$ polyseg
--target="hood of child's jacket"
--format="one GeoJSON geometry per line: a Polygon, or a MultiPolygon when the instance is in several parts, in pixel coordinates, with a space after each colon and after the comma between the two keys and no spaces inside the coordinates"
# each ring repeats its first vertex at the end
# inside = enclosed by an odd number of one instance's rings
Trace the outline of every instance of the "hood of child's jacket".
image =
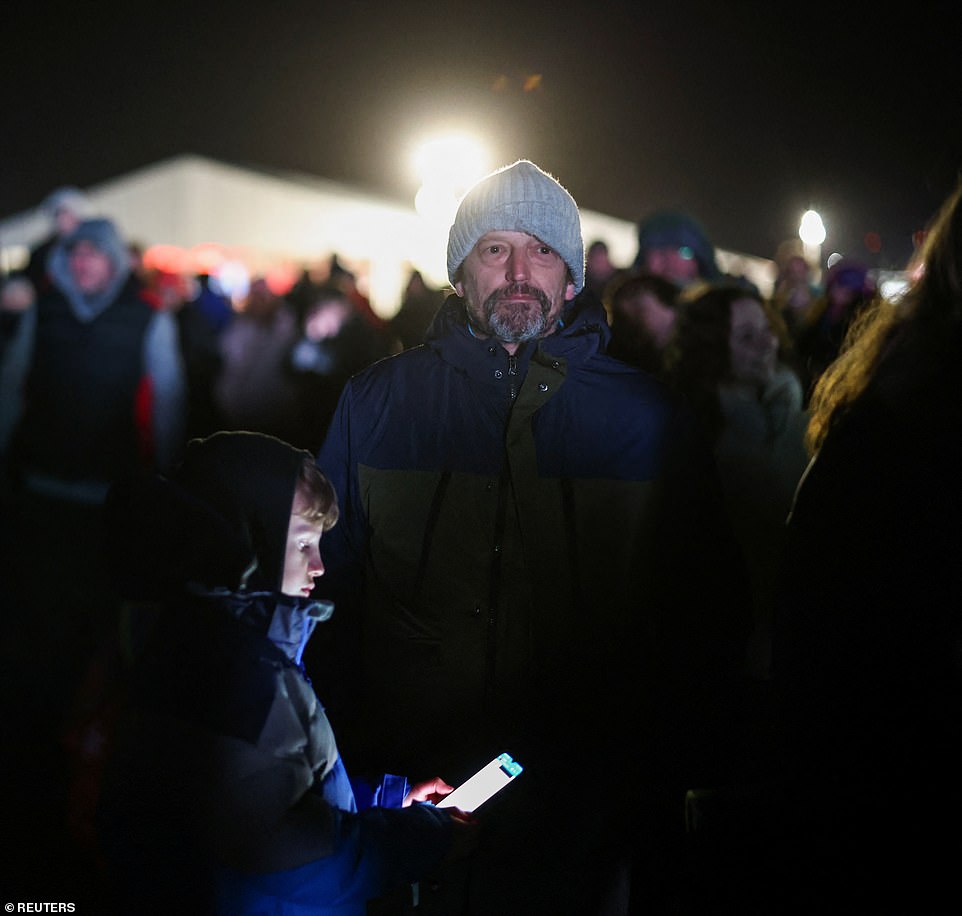
{"type": "Polygon", "coordinates": [[[286,543],[295,489],[302,463],[310,454],[273,437],[251,432],[220,432],[204,439],[193,440],[188,444],[182,465],[173,476],[175,482],[217,512],[242,539],[256,565],[245,577],[243,582],[209,582],[205,584],[236,588],[239,584],[253,589],[281,590],[286,543]]]}
{"type": "Polygon", "coordinates": [[[286,542],[295,490],[302,463],[312,455],[270,436],[251,432],[218,432],[207,438],[189,442],[182,465],[168,478],[152,475],[116,482],[110,493],[106,509],[108,552],[122,591],[129,598],[154,599],[178,593],[191,584],[213,589],[279,592],[282,584],[286,542]]]}

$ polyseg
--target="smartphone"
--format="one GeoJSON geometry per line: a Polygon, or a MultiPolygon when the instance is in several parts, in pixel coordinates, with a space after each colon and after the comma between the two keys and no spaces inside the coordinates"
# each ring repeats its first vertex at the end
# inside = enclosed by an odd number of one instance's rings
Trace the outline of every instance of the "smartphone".
{"type": "Polygon", "coordinates": [[[511,782],[523,771],[523,767],[507,753],[501,753],[452,792],[437,803],[437,807],[456,807],[466,812],[472,812],[511,782]]]}

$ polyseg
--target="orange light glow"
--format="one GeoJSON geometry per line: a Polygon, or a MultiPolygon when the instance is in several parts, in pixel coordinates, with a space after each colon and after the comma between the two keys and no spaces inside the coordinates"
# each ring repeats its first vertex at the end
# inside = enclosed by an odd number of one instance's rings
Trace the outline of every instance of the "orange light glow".
{"type": "Polygon", "coordinates": [[[187,272],[190,268],[188,253],[182,247],[171,245],[152,245],[143,252],[142,261],[144,268],[148,270],[156,270],[176,274],[187,272]]]}
{"type": "Polygon", "coordinates": [[[269,290],[276,296],[285,296],[293,288],[298,276],[298,271],[293,265],[287,264],[272,266],[264,273],[264,280],[269,290]]]}
{"type": "Polygon", "coordinates": [[[227,254],[222,246],[216,243],[204,243],[193,246],[190,251],[190,255],[193,273],[213,275],[228,259],[227,254]]]}

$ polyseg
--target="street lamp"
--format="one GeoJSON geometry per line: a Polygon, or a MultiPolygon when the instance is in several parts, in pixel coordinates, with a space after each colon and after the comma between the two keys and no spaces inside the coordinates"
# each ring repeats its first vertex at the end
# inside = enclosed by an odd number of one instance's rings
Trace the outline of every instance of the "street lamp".
{"type": "Polygon", "coordinates": [[[821,246],[826,237],[826,230],[820,214],[812,209],[808,209],[801,217],[798,233],[803,245],[806,260],[813,266],[815,273],[814,279],[818,282],[821,272],[821,246]]]}

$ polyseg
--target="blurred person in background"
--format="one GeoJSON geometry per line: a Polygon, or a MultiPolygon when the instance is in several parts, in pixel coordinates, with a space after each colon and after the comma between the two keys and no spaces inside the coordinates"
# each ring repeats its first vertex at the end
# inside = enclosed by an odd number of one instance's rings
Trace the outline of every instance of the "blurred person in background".
{"type": "Polygon", "coordinates": [[[769,669],[773,605],[777,578],[780,572],[785,523],[797,484],[809,460],[804,445],[806,425],[800,381],[785,359],[790,346],[783,325],[771,306],[752,288],[725,281],[698,287],[683,295],[675,330],[666,358],[671,384],[691,402],[713,444],[730,517],[750,567],[754,597],[755,627],[747,669],[753,678],[766,679],[769,669]]]}
{"type": "Polygon", "coordinates": [[[297,403],[300,413],[297,444],[316,453],[322,443],[342,389],[351,376],[389,354],[391,337],[366,322],[346,293],[334,285],[316,289],[314,303],[306,310],[300,334],[290,353],[290,367],[297,390],[297,403]]]}
{"type": "Polygon", "coordinates": [[[585,285],[583,289],[578,295],[583,302],[588,297],[596,304],[603,304],[607,287],[620,270],[611,262],[608,245],[604,240],[598,239],[590,244],[586,250],[585,271],[585,285]]]}
{"type": "Polygon", "coordinates": [[[420,271],[412,270],[406,285],[399,311],[390,321],[390,332],[396,339],[401,349],[408,349],[423,343],[428,329],[445,298],[444,292],[428,285],[420,271]]]}
{"type": "Polygon", "coordinates": [[[871,302],[877,291],[876,285],[866,265],[854,259],[842,259],[834,264],[827,272],[822,293],[812,302],[795,331],[795,352],[803,386],[803,393],[806,404],[820,376],[839,354],[844,339],[850,325],[867,303],[871,302]]]}
{"type": "Polygon", "coordinates": [[[47,260],[51,250],[58,242],[72,233],[82,221],[94,216],[94,208],[88,196],[78,188],[71,186],[65,186],[55,190],[43,201],[42,209],[50,224],[51,230],[45,238],[31,249],[28,263],[24,272],[38,293],[46,292],[50,286],[47,274],[47,260]]]}
{"type": "Polygon", "coordinates": [[[772,297],[772,304],[783,320],[790,336],[794,342],[803,324],[807,313],[814,303],[820,292],[818,285],[813,281],[813,268],[805,257],[801,241],[797,239],[789,239],[780,244],[775,255],[776,275],[772,297]]]}
{"type": "Polygon", "coordinates": [[[202,287],[196,277],[155,268],[144,273],[144,295],[158,308],[166,311],[175,317],[185,372],[187,395],[186,440],[208,435],[222,428],[224,423],[214,398],[213,388],[223,365],[219,342],[220,331],[225,325],[200,304],[204,301],[198,291],[202,287]]]}
{"type": "Polygon", "coordinates": [[[665,376],[664,355],[675,326],[680,290],[675,284],[658,275],[643,271],[633,271],[614,283],[607,293],[606,304],[611,330],[611,341],[607,349],[610,355],[660,377],[665,376]]]}
{"type": "Polygon", "coordinates": [[[258,431],[299,445],[300,426],[297,405],[297,388],[289,366],[290,353],[298,338],[299,332],[293,306],[272,291],[263,276],[252,280],[248,296],[242,308],[219,335],[220,369],[213,386],[214,404],[224,429],[258,431]]]}
{"type": "Polygon", "coordinates": [[[815,457],[800,485],[789,520],[785,575],[779,607],[773,673],[779,694],[784,744],[785,798],[770,826],[782,828],[771,859],[781,870],[779,887],[801,897],[795,912],[939,912],[955,891],[959,845],[955,828],[962,814],[959,774],[962,763],[962,628],[959,559],[962,554],[962,474],[962,185],[945,199],[923,243],[910,288],[896,304],[876,299],[855,318],[840,356],[820,377],[810,403],[809,445],[815,457]]]}
{"type": "Polygon", "coordinates": [[[717,263],[715,247],[702,226],[695,218],[684,212],[676,210],[657,210],[638,222],[638,248],[633,267],[634,271],[644,270],[658,275],[683,288],[697,281],[714,281],[721,277],[722,273],[717,263]]]}
{"type": "Polygon", "coordinates": [[[169,312],[151,306],[132,276],[128,247],[111,221],[85,220],[51,248],[46,265],[51,287],[21,314],[0,366],[0,457],[2,477],[0,524],[0,565],[5,613],[2,640],[3,699],[6,704],[4,752],[13,755],[19,788],[8,809],[8,825],[28,831],[33,843],[21,874],[46,891],[73,862],[65,833],[66,758],[62,741],[75,713],[79,684],[91,665],[114,644],[119,603],[102,557],[103,502],[113,480],[137,468],[166,470],[178,459],[185,442],[185,380],[175,320],[169,312]]]}

